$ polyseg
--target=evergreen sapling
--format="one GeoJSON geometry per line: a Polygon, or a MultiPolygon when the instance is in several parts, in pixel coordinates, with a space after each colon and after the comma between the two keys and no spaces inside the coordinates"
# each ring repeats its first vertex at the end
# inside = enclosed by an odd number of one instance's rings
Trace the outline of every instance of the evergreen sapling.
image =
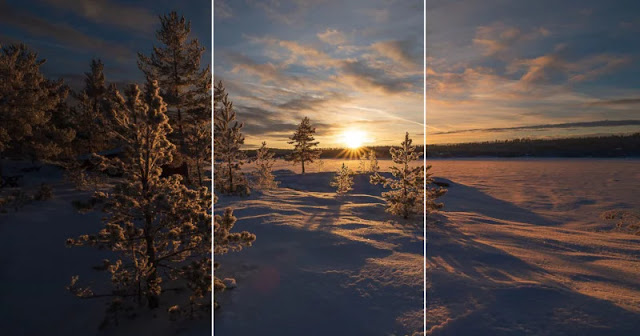
{"type": "Polygon", "coordinates": [[[370,177],[370,183],[375,184],[381,184],[386,188],[392,189],[381,194],[385,198],[387,205],[386,211],[392,214],[401,216],[406,219],[413,214],[421,214],[423,210],[424,184],[424,166],[412,167],[409,166],[411,162],[417,160],[422,153],[416,151],[416,146],[412,145],[412,140],[406,132],[404,140],[399,148],[392,147],[390,150],[392,160],[396,165],[390,168],[393,176],[390,178],[383,177],[377,172],[370,177]]]}
{"type": "Polygon", "coordinates": [[[331,186],[336,188],[336,193],[341,196],[352,190],[353,184],[354,184],[352,174],[353,176],[353,172],[343,163],[341,167],[334,176],[332,181],[330,184],[331,186]]]}

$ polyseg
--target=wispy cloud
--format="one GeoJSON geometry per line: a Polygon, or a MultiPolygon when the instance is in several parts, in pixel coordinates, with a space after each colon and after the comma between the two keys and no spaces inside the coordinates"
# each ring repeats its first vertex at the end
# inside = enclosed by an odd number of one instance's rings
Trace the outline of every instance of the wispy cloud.
{"type": "Polygon", "coordinates": [[[123,45],[107,41],[94,36],[90,36],[67,24],[56,22],[52,22],[34,15],[26,11],[15,8],[7,4],[4,1],[0,3],[0,22],[22,30],[36,37],[46,38],[50,38],[58,42],[60,47],[72,49],[77,52],[93,52],[98,54],[109,55],[121,61],[130,61],[135,54],[123,45]]]}
{"type": "Polygon", "coordinates": [[[531,125],[511,127],[482,128],[472,129],[466,129],[431,133],[431,135],[445,135],[476,132],[500,132],[522,130],[562,129],[577,128],[611,127],[628,126],[640,126],[640,120],[603,120],[601,121],[579,122],[552,124],[531,125]]]}
{"type": "Polygon", "coordinates": [[[422,59],[422,12],[408,9],[410,1],[396,1],[391,9],[377,10],[387,4],[384,0],[358,0],[346,3],[333,0],[301,1],[282,1],[276,2],[251,2],[247,8],[233,2],[234,20],[216,23],[215,30],[222,38],[216,40],[215,79],[224,78],[230,96],[238,108],[238,118],[245,122],[247,144],[255,144],[264,140],[276,147],[288,146],[285,137],[300,121],[303,116],[309,116],[318,131],[318,139],[323,146],[341,146],[335,135],[348,127],[360,127],[366,129],[371,139],[377,143],[391,138],[398,142],[406,130],[416,134],[423,132],[422,59]],[[404,17],[400,25],[381,25],[371,29],[372,16],[375,12],[382,18],[404,17]],[[303,17],[306,25],[297,25],[303,17]],[[259,23],[254,22],[257,16],[261,19],[259,23]],[[264,19],[265,9],[269,19],[264,19]],[[239,37],[232,40],[229,35],[239,37]]]}
{"type": "Polygon", "coordinates": [[[624,99],[613,99],[603,100],[592,102],[586,103],[585,106],[621,106],[636,105],[640,105],[640,98],[628,98],[624,99]]]}
{"type": "Polygon", "coordinates": [[[346,35],[338,30],[334,29],[328,29],[323,32],[317,34],[317,37],[322,41],[329,44],[336,45],[341,45],[347,43],[347,39],[346,35]]]}
{"type": "Polygon", "coordinates": [[[631,129],[638,124],[619,126],[609,123],[586,125],[594,120],[632,120],[637,114],[638,77],[631,74],[640,71],[640,48],[629,25],[620,26],[620,22],[634,22],[630,9],[615,5],[607,6],[593,3],[580,7],[548,0],[540,0],[534,4],[524,3],[517,7],[500,5],[498,0],[491,0],[481,3],[470,0],[432,2],[427,4],[427,119],[430,135],[439,142],[456,141],[469,141],[466,132],[482,140],[491,140],[499,131],[501,136],[517,136],[518,132],[545,130],[545,135],[579,135],[594,127],[611,128],[611,132],[631,129]],[[511,127],[515,124],[536,125],[536,127],[511,127]],[[553,5],[554,11],[542,10],[553,5]]]}
{"type": "Polygon", "coordinates": [[[214,2],[213,0],[214,6],[214,14],[216,19],[226,19],[232,17],[233,17],[233,12],[231,8],[227,3],[225,0],[215,0],[214,2]]]}
{"type": "Polygon", "coordinates": [[[146,33],[152,32],[158,20],[157,16],[155,15],[147,8],[130,5],[111,0],[38,0],[52,6],[76,14],[96,23],[109,25],[119,27],[125,29],[130,32],[133,31],[140,31],[146,33]]]}

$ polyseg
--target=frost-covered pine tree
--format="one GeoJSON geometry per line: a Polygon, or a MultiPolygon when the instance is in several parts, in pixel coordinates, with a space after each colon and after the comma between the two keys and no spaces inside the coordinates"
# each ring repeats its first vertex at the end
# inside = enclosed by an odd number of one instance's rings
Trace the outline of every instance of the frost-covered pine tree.
{"type": "Polygon", "coordinates": [[[46,62],[22,44],[0,47],[0,183],[2,179],[2,161],[8,152],[20,157],[35,160],[54,158],[62,153],[76,135],[72,129],[65,127],[60,121],[65,119],[64,114],[68,114],[65,103],[68,93],[68,89],[64,84],[62,80],[52,81],[44,77],[40,70],[41,65],[46,62]]]}
{"type": "Polygon", "coordinates": [[[204,50],[197,39],[190,39],[191,25],[185,18],[174,11],[166,15],[160,16],[161,27],[155,35],[161,44],[160,46],[154,46],[152,54],[148,56],[138,52],[138,66],[149,79],[157,80],[161,89],[161,94],[168,106],[168,113],[175,131],[172,136],[183,154],[185,150],[184,146],[192,113],[197,111],[193,109],[197,101],[201,84],[206,78],[210,72],[209,68],[201,69],[201,61],[204,50]]]}
{"type": "Polygon", "coordinates": [[[240,169],[246,159],[246,154],[239,149],[244,143],[244,136],[241,132],[243,125],[236,120],[236,114],[231,101],[229,100],[221,81],[216,84],[214,91],[214,158],[215,162],[214,167],[215,187],[220,193],[227,194],[249,194],[248,181],[240,169]]]}
{"type": "MultiPolygon", "coordinates": [[[[222,215],[214,215],[214,255],[220,255],[235,251],[240,251],[243,247],[252,245],[256,238],[255,234],[250,233],[246,231],[238,232],[231,232],[238,219],[233,214],[233,209],[228,207],[224,211],[222,215]]],[[[225,283],[219,278],[214,276],[214,291],[223,291],[226,287],[225,283]]],[[[217,261],[214,265],[215,269],[219,269],[220,265],[217,261]]],[[[217,302],[214,302],[214,308],[218,308],[219,306],[217,302]]],[[[214,202],[217,201],[217,196],[214,195],[214,202]]]]}
{"type": "Polygon", "coordinates": [[[430,165],[426,167],[426,179],[425,183],[426,193],[426,213],[428,214],[438,210],[442,208],[445,205],[436,201],[436,199],[442,196],[446,193],[446,189],[439,186],[432,187],[431,185],[433,182],[432,174],[428,172],[431,168],[430,165]]]}
{"type": "Polygon", "coordinates": [[[410,167],[411,162],[418,159],[422,153],[416,151],[416,146],[412,145],[412,140],[406,132],[404,140],[399,148],[392,147],[390,150],[392,160],[396,165],[391,168],[393,177],[389,178],[383,177],[377,172],[369,178],[372,184],[382,184],[386,188],[391,188],[391,191],[381,193],[387,203],[387,212],[395,215],[399,215],[406,219],[412,214],[419,214],[423,212],[424,184],[424,166],[410,167]]]}
{"type": "Polygon", "coordinates": [[[254,171],[252,172],[253,178],[253,188],[260,190],[267,190],[277,188],[280,182],[275,181],[275,177],[272,172],[272,168],[275,163],[274,153],[270,151],[265,142],[262,142],[261,147],[256,152],[256,158],[254,159],[255,167],[254,171]]]}
{"type": "Polygon", "coordinates": [[[345,194],[353,189],[353,172],[343,163],[341,167],[337,172],[333,179],[330,183],[331,186],[336,188],[336,193],[340,196],[345,194]]]}
{"type": "Polygon", "coordinates": [[[73,277],[69,290],[79,296],[87,298],[107,296],[114,297],[107,318],[135,304],[147,306],[151,309],[159,307],[163,293],[169,288],[185,285],[192,290],[191,305],[200,300],[206,301],[210,296],[211,270],[210,266],[211,240],[211,193],[204,187],[194,191],[181,183],[181,177],[175,175],[168,178],[161,177],[161,166],[171,162],[175,147],[166,136],[172,131],[166,112],[166,107],[156,81],[146,83],[144,92],[135,84],[128,87],[123,98],[116,90],[108,116],[113,136],[119,138],[124,147],[124,178],[108,193],[97,193],[95,197],[104,203],[104,228],[94,235],[85,235],[67,241],[68,245],[89,245],[108,250],[113,253],[115,260],[105,260],[103,269],[111,274],[112,290],[110,294],[95,294],[91,289],[78,286],[78,277],[73,277]]]}
{"type": "Polygon", "coordinates": [[[315,148],[319,142],[315,141],[313,134],[315,133],[316,129],[310,125],[310,121],[308,117],[304,117],[302,121],[288,143],[290,144],[294,144],[294,148],[289,158],[289,160],[294,162],[294,164],[300,162],[302,169],[302,174],[305,174],[305,162],[313,163],[320,156],[321,152],[319,149],[315,148]]]}
{"type": "Polygon", "coordinates": [[[190,132],[187,136],[185,144],[188,152],[190,161],[192,161],[193,169],[195,169],[196,176],[198,180],[198,183],[201,187],[205,185],[205,169],[211,165],[211,121],[207,122],[194,122],[190,132]]]}
{"type": "Polygon", "coordinates": [[[371,173],[377,173],[379,170],[379,166],[375,151],[376,150],[370,149],[369,149],[362,155],[361,160],[362,171],[364,172],[371,173]]]}
{"type": "Polygon", "coordinates": [[[74,110],[74,124],[77,134],[76,141],[80,142],[80,151],[84,153],[95,153],[107,148],[109,144],[105,124],[105,118],[104,109],[107,90],[104,73],[104,65],[100,59],[94,59],[91,63],[91,72],[86,72],[84,77],[85,86],[83,90],[73,96],[79,101],[74,110]]]}
{"type": "Polygon", "coordinates": [[[192,108],[187,111],[190,117],[188,131],[185,138],[185,143],[186,151],[191,170],[195,170],[195,174],[198,180],[199,185],[204,185],[205,174],[205,170],[211,166],[211,162],[212,146],[211,142],[212,132],[212,118],[211,114],[212,108],[211,99],[212,95],[211,80],[211,73],[207,71],[207,75],[203,77],[198,86],[194,96],[194,104],[192,108]]]}

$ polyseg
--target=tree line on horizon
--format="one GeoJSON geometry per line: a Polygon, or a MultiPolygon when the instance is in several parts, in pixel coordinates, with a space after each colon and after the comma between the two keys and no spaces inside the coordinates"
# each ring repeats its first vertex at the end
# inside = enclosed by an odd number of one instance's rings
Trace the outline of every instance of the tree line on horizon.
{"type": "Polygon", "coordinates": [[[427,145],[427,158],[436,158],[477,157],[568,157],[640,157],[640,133],[633,134],[579,137],[551,139],[535,139],[523,138],[519,139],[449,144],[437,144],[427,145]]]}

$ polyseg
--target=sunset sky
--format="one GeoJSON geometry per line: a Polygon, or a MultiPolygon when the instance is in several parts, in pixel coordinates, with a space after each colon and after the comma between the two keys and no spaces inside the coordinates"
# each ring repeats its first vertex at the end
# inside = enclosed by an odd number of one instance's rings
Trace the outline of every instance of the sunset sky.
{"type": "Polygon", "coordinates": [[[160,24],[158,16],[176,10],[192,22],[192,33],[207,50],[203,56],[202,64],[210,64],[211,56],[211,3],[207,0],[197,0],[181,2],[166,0],[156,0],[128,1],[102,0],[45,0],[11,1],[0,0],[0,43],[5,44],[23,42],[47,61],[43,67],[43,73],[52,78],[62,77],[74,89],[81,88],[83,81],[83,73],[89,70],[91,59],[95,57],[103,59],[107,81],[122,84],[145,79],[137,67],[137,52],[150,53],[156,40],[155,33],[160,24]]]}
{"type": "Polygon", "coordinates": [[[458,1],[427,0],[427,143],[442,143],[532,137],[537,138],[636,132],[640,131],[640,45],[637,40],[640,35],[640,1],[560,1],[556,0],[520,1],[489,0],[485,1],[462,0],[458,1]]]}
{"type": "Polygon", "coordinates": [[[215,0],[214,45],[214,77],[222,80],[236,109],[239,120],[245,123],[246,144],[251,148],[266,140],[270,147],[288,148],[286,141],[304,116],[308,116],[317,128],[317,139],[322,147],[346,146],[339,135],[347,129],[366,132],[363,145],[380,145],[399,144],[408,130],[416,143],[422,143],[424,130],[423,117],[423,7],[422,1],[379,1],[361,0],[344,2],[336,0],[292,1],[227,1],[215,0]]]}

